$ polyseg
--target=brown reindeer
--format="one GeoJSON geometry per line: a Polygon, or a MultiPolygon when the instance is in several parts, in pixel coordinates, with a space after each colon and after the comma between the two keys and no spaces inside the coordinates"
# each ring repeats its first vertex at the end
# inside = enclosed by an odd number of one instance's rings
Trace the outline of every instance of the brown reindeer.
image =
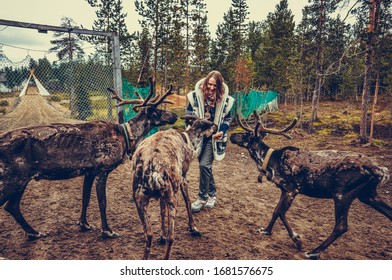
{"type": "Polygon", "coordinates": [[[55,124],[22,128],[7,132],[0,136],[0,206],[5,205],[4,209],[9,212],[26,233],[29,239],[36,239],[47,235],[33,229],[24,218],[20,210],[20,202],[24,192],[30,180],[34,179],[59,180],[67,179],[79,176],[84,176],[81,217],[78,223],[82,230],[89,230],[94,228],[88,224],[86,217],[93,183],[96,177],[96,191],[100,210],[102,229],[102,237],[115,237],[119,235],[108,227],[106,213],[106,184],[109,173],[122,163],[126,154],[132,155],[137,145],[154,126],[159,126],[176,123],[177,115],[173,113],[158,109],[158,105],[171,93],[172,87],[162,96],[157,95],[152,99],[153,91],[151,85],[151,91],[146,99],[123,100],[112,90],[115,97],[120,102],[116,105],[135,104],[134,110],[139,111],[137,115],[124,124],[116,124],[104,121],[95,121],[79,124],[55,124]]]}
{"type": "Polygon", "coordinates": [[[329,150],[319,151],[307,151],[290,146],[277,150],[272,149],[263,142],[263,138],[268,134],[282,135],[287,138],[292,138],[286,133],[296,125],[296,119],[287,128],[280,130],[268,129],[264,127],[258,114],[254,111],[257,121],[254,130],[240,120],[240,124],[247,132],[232,134],[230,138],[231,142],[247,149],[258,167],[260,174],[258,178],[261,183],[263,175],[281,190],[281,197],[273,213],[271,221],[265,229],[260,229],[263,234],[270,235],[275,222],[279,217],[299,250],[302,250],[302,243],[298,234],[293,231],[287,221],[285,215],[297,194],[303,194],[310,197],[333,199],[335,207],[335,226],[329,237],[318,246],[305,254],[306,258],[318,259],[321,252],[325,249],[348,230],[348,212],[352,202],[356,198],[392,220],[392,208],[385,203],[377,194],[377,187],[385,183],[390,178],[387,168],[381,167],[370,158],[362,154],[344,151],[329,150]]]}
{"type": "Polygon", "coordinates": [[[178,189],[180,189],[186,206],[188,216],[189,230],[193,236],[200,236],[199,232],[193,224],[192,214],[190,200],[188,194],[188,189],[186,175],[195,151],[198,146],[202,143],[204,137],[208,137],[217,131],[217,127],[214,123],[204,119],[197,119],[187,131],[180,133],[173,129],[159,132],[143,140],[138,147],[132,159],[133,187],[133,198],[135,202],[139,216],[143,225],[145,236],[145,247],[143,259],[148,259],[152,240],[152,233],[148,215],[148,206],[151,198],[160,199],[161,227],[161,235],[159,240],[161,244],[166,244],[166,251],[164,259],[169,259],[172,245],[174,240],[174,227],[177,208],[177,195],[178,189]]]}

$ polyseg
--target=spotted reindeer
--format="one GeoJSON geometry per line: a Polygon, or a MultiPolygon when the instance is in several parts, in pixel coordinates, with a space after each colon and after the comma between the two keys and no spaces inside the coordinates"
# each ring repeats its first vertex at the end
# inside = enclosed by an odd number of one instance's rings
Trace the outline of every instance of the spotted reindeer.
{"type": "Polygon", "coordinates": [[[150,198],[159,199],[160,203],[161,225],[161,235],[159,239],[161,244],[166,244],[166,250],[164,259],[169,259],[172,246],[174,239],[174,227],[178,204],[177,193],[180,188],[186,206],[190,233],[194,236],[200,236],[199,232],[193,224],[192,214],[190,200],[188,194],[188,189],[186,175],[193,157],[197,148],[201,145],[204,137],[208,137],[217,131],[217,127],[214,123],[204,119],[196,119],[190,128],[181,133],[173,129],[159,132],[143,140],[136,150],[132,160],[132,170],[133,176],[132,181],[133,196],[141,222],[142,222],[145,235],[145,247],[143,259],[148,259],[149,257],[152,240],[152,232],[148,214],[148,209],[150,198]]]}
{"type": "Polygon", "coordinates": [[[104,121],[93,121],[80,124],[56,124],[27,127],[7,132],[0,135],[0,206],[5,205],[4,209],[11,215],[22,228],[30,239],[36,239],[47,235],[33,229],[24,218],[20,210],[20,203],[24,192],[30,180],[62,180],[84,175],[81,216],[78,224],[82,230],[89,230],[93,228],[87,221],[86,217],[93,183],[96,177],[96,189],[101,219],[102,237],[117,237],[117,233],[111,230],[107,222],[106,211],[106,186],[109,173],[122,163],[127,154],[132,155],[137,145],[153,127],[176,123],[177,115],[157,108],[160,104],[167,101],[163,100],[171,93],[172,87],[162,96],[158,95],[153,96],[152,85],[151,90],[146,99],[122,100],[114,90],[110,90],[118,101],[117,106],[128,104],[135,104],[134,110],[138,112],[137,115],[124,124],[116,124],[104,121]]]}
{"type": "Polygon", "coordinates": [[[260,231],[267,235],[271,234],[275,221],[280,218],[298,249],[302,250],[302,242],[299,235],[292,230],[286,219],[285,215],[297,194],[303,194],[310,197],[329,199],[333,199],[335,207],[335,226],[331,234],[321,244],[305,254],[306,258],[318,259],[321,252],[327,249],[331,244],[348,230],[348,212],[352,202],[357,198],[362,202],[370,206],[388,218],[392,221],[392,208],[385,203],[377,194],[377,188],[385,183],[390,178],[387,168],[380,166],[370,158],[362,154],[353,152],[332,150],[316,151],[308,151],[290,146],[275,150],[265,144],[263,138],[268,134],[274,134],[290,138],[292,137],[286,133],[296,125],[296,119],[287,128],[280,130],[269,129],[264,127],[258,114],[254,112],[257,122],[254,130],[239,119],[240,125],[247,132],[241,133],[233,133],[230,138],[231,142],[247,149],[255,162],[260,172],[258,179],[261,183],[264,176],[281,190],[281,197],[273,213],[272,218],[267,227],[260,231]]]}

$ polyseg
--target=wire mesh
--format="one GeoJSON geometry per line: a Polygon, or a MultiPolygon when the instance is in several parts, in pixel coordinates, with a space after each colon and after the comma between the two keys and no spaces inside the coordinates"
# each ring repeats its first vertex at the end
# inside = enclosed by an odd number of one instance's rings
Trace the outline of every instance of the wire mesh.
{"type": "MultiPolygon", "coordinates": [[[[14,41],[5,46],[0,44],[0,132],[20,127],[58,122],[74,123],[93,120],[105,120],[114,122],[118,119],[114,100],[107,90],[108,87],[113,87],[114,81],[113,64],[109,54],[92,54],[87,58],[79,58],[74,61],[51,61],[42,54],[42,58],[32,58],[28,53],[24,59],[16,62],[9,59],[7,53],[13,50],[9,47],[18,48],[18,39],[16,36],[14,41]]],[[[43,41],[49,38],[42,36],[43,41]]]]}

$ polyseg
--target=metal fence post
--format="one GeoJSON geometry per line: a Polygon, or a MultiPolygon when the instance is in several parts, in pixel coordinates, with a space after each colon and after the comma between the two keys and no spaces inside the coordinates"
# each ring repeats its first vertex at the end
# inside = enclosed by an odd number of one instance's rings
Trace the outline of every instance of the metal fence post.
{"type": "MultiPolygon", "coordinates": [[[[120,54],[120,50],[119,37],[115,32],[112,38],[113,40],[113,62],[114,84],[115,90],[116,90],[120,97],[122,97],[122,78],[121,73],[120,54]]],[[[124,123],[124,118],[123,109],[120,105],[120,107],[116,107],[117,115],[117,122],[120,123],[124,123]]]]}

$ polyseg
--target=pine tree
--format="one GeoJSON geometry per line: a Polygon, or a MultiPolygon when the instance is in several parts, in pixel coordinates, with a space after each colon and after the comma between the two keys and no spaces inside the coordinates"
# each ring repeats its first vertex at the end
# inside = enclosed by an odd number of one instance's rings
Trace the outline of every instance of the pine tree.
{"type": "Polygon", "coordinates": [[[317,117],[319,102],[321,93],[322,83],[324,77],[325,65],[325,56],[326,26],[330,21],[331,19],[330,15],[336,11],[338,0],[333,0],[329,1],[323,0],[311,0],[309,5],[303,9],[303,19],[301,23],[302,28],[307,30],[303,35],[311,50],[306,54],[314,56],[314,76],[313,80],[314,82],[312,96],[312,106],[310,120],[310,124],[309,128],[311,132],[314,129],[313,124],[317,117]],[[314,43],[310,43],[314,40],[314,43]]]}
{"type": "Polygon", "coordinates": [[[363,86],[362,97],[361,119],[360,128],[360,134],[359,138],[361,143],[368,143],[367,133],[368,123],[368,119],[367,115],[368,113],[370,101],[370,93],[372,73],[374,65],[375,59],[375,50],[377,42],[377,36],[379,19],[380,11],[381,0],[369,0],[369,17],[367,35],[366,43],[365,64],[365,69],[363,86]]]}
{"type": "Polygon", "coordinates": [[[351,26],[344,23],[339,15],[335,19],[331,19],[326,25],[326,32],[328,35],[325,41],[325,66],[324,76],[325,82],[324,80],[325,95],[329,95],[331,99],[336,99],[341,93],[341,89],[344,83],[344,72],[348,70],[349,65],[347,65],[348,57],[356,47],[356,41],[352,39],[351,26]]]}
{"type": "MultiPolygon", "coordinates": [[[[49,41],[55,46],[49,49],[49,52],[57,52],[57,56],[60,61],[71,61],[75,58],[80,58],[85,54],[81,46],[81,40],[74,34],[70,32],[69,33],[59,32],[54,32],[54,37],[59,39],[49,41]]],[[[75,28],[79,28],[74,21],[74,20],[68,17],[62,17],[61,22],[61,27],[65,27],[71,29],[75,28]]]]}
{"type": "Polygon", "coordinates": [[[185,92],[189,92],[190,77],[198,79],[206,71],[208,52],[207,52],[209,44],[209,33],[208,29],[206,5],[203,0],[180,0],[180,5],[183,9],[183,13],[185,33],[185,58],[186,62],[185,73],[185,92]]]}
{"type": "Polygon", "coordinates": [[[288,73],[289,63],[294,53],[294,28],[295,26],[292,13],[288,8],[287,0],[281,0],[279,4],[275,6],[275,11],[267,16],[266,25],[266,29],[263,35],[263,44],[256,54],[256,60],[258,64],[257,69],[263,73],[262,78],[259,82],[265,85],[271,90],[275,90],[283,94],[289,89],[288,73]]]}
{"type": "Polygon", "coordinates": [[[262,22],[249,21],[248,25],[248,29],[247,36],[245,41],[246,49],[250,54],[253,61],[256,61],[256,55],[255,57],[256,52],[262,43],[263,41],[263,33],[266,28],[265,26],[266,24],[262,22]]]}
{"type": "Polygon", "coordinates": [[[187,67],[186,44],[186,39],[183,32],[185,25],[183,14],[184,10],[179,6],[179,3],[176,3],[173,7],[173,17],[167,29],[168,37],[167,47],[168,47],[166,60],[167,64],[165,67],[166,72],[165,79],[163,86],[165,89],[168,85],[169,81],[175,85],[177,89],[177,93],[179,93],[181,88],[185,85],[186,73],[187,72],[183,70],[187,67]]]}
{"type": "Polygon", "coordinates": [[[237,89],[238,89],[238,85],[235,84],[236,63],[244,52],[246,48],[245,34],[247,31],[247,24],[246,22],[249,12],[247,11],[248,7],[245,0],[232,0],[232,3],[228,11],[224,15],[223,22],[218,24],[216,35],[216,39],[212,40],[210,56],[211,62],[211,68],[220,70],[229,85],[237,89]]]}
{"type": "Polygon", "coordinates": [[[197,81],[195,79],[197,79],[209,72],[210,59],[209,55],[210,43],[211,42],[210,33],[208,29],[207,16],[206,14],[199,14],[194,25],[192,36],[192,42],[191,63],[192,66],[191,71],[191,76],[194,79],[189,81],[193,84],[197,81]]]}
{"type": "Polygon", "coordinates": [[[248,26],[246,22],[247,21],[249,12],[248,11],[248,6],[246,2],[246,0],[232,0],[232,7],[234,18],[234,22],[235,28],[233,31],[233,36],[234,52],[237,57],[241,56],[244,52],[245,42],[245,34],[246,34],[248,30],[248,26]]]}
{"type": "Polygon", "coordinates": [[[135,0],[136,11],[144,18],[140,22],[142,28],[147,28],[149,32],[153,34],[152,39],[152,53],[153,51],[152,73],[154,84],[157,80],[157,75],[158,67],[164,65],[165,57],[165,43],[167,43],[167,33],[167,25],[170,24],[170,19],[171,13],[173,6],[173,0],[157,1],[159,0],[135,0]]]}
{"type": "MultiPolygon", "coordinates": [[[[119,37],[120,47],[120,52],[125,53],[131,42],[132,36],[128,32],[125,21],[127,14],[122,12],[123,8],[121,0],[86,0],[92,7],[97,8],[96,13],[97,18],[98,19],[94,20],[93,29],[96,30],[106,32],[116,32],[119,37]]],[[[103,37],[92,36],[90,37],[83,37],[87,40],[96,45],[97,52],[106,53],[106,58],[109,62],[112,56],[108,55],[112,53],[112,45],[111,38],[107,37],[103,38],[103,37]]]]}
{"type": "Polygon", "coordinates": [[[149,71],[151,68],[151,57],[152,41],[151,36],[147,28],[145,26],[142,31],[138,36],[138,43],[137,41],[139,62],[138,68],[139,70],[138,79],[138,83],[144,82],[146,86],[147,84],[148,86],[148,79],[151,74],[149,71]]]}

